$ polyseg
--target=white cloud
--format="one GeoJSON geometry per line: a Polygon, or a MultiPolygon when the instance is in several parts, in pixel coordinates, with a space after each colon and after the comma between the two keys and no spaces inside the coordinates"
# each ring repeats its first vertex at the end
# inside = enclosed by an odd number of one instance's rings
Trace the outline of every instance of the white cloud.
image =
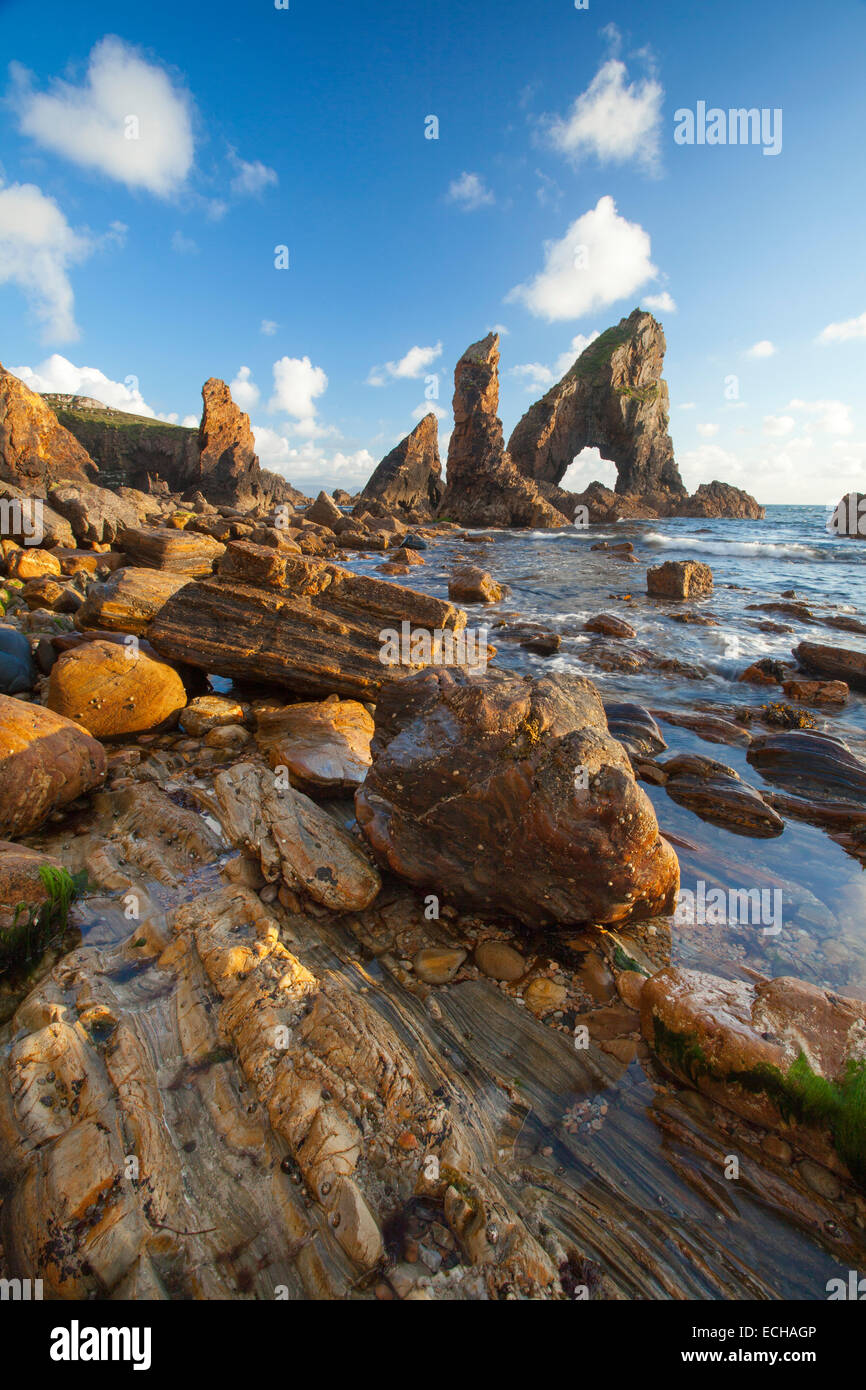
{"type": "MultiPolygon", "coordinates": [[[[131,374],[121,382],[110,379],[99,368],[75,365],[64,356],[54,353],[34,368],[27,366],[9,368],[12,372],[34,391],[89,396],[113,408],[152,418],[160,418],[142,397],[137,377],[131,374]]],[[[198,417],[193,422],[198,425],[198,417]]]]}
{"type": "Polygon", "coordinates": [[[171,241],[172,249],[179,254],[197,254],[199,250],[198,245],[195,240],[184,235],[181,231],[177,230],[173,235],[171,241]]]}
{"type": "Polygon", "coordinates": [[[315,399],[324,393],[328,385],[327,375],[322,368],[313,366],[309,357],[298,359],[284,356],[273,364],[274,393],[268,404],[268,410],[273,413],[283,413],[294,418],[294,432],[312,437],[323,431],[316,421],[315,399]]]}
{"type": "Polygon", "coordinates": [[[840,435],[850,435],[853,431],[850,406],[842,402],[834,400],[825,400],[807,401],[796,399],[789,402],[788,409],[802,412],[813,418],[814,425],[825,433],[840,435]]]}
{"type": "Polygon", "coordinates": [[[507,302],[522,301],[531,312],[550,321],[577,318],[635,294],[641,285],[659,274],[652,262],[650,237],[639,224],[629,222],[618,215],[614,201],[610,196],[603,196],[595,207],[573,222],[562,239],[545,244],[545,267],[530,282],[514,287],[506,297],[507,302]]]}
{"type": "Polygon", "coordinates": [[[520,364],[511,368],[508,374],[524,380],[527,391],[547,389],[562,378],[589,344],[599,336],[598,331],[594,331],[588,335],[578,334],[573,337],[570,348],[560,353],[552,367],[536,362],[520,364]]]}
{"type": "MultiPolygon", "coordinates": [[[[68,273],[71,265],[81,262],[98,247],[99,241],[87,233],[73,230],[55,201],[33,184],[13,184],[6,187],[0,186],[0,284],[13,283],[22,290],[35,316],[42,326],[42,339],[46,342],[72,341],[80,336],[74,317],[74,296],[68,273]]],[[[116,229],[113,235],[116,240],[122,233],[116,229]]]]}
{"type": "Polygon", "coordinates": [[[260,332],[266,336],[272,336],[276,334],[278,327],[277,322],[269,319],[262,319],[260,326],[260,332]]]}
{"type": "Polygon", "coordinates": [[[718,423],[711,423],[698,423],[696,427],[698,434],[705,438],[710,438],[714,436],[718,433],[720,428],[718,423]]]}
{"type": "Polygon", "coordinates": [[[862,338],[866,338],[866,311],[858,317],[827,325],[818,336],[817,341],[823,344],[862,338]]]}
{"type": "Polygon", "coordinates": [[[762,427],[764,434],[773,437],[780,437],[790,433],[796,425],[794,417],[786,415],[778,416],[768,415],[764,418],[762,427]]]}
{"type": "Polygon", "coordinates": [[[696,402],[684,402],[679,404],[678,409],[683,410],[694,410],[696,407],[696,402]]]}
{"type": "Polygon", "coordinates": [[[643,302],[647,308],[655,312],[672,314],[677,312],[677,306],[671,295],[666,290],[657,295],[644,296],[643,302]]]}
{"type": "Polygon", "coordinates": [[[760,340],[750,347],[746,352],[746,356],[755,359],[766,359],[776,354],[777,350],[774,344],[768,340],[760,340]]]}
{"type": "Polygon", "coordinates": [[[465,211],[472,211],[484,206],[492,205],[495,201],[495,197],[478,174],[464,171],[458,180],[453,180],[449,187],[447,197],[448,201],[456,203],[465,211]]]}
{"type": "Polygon", "coordinates": [[[510,331],[507,327],[501,324],[496,324],[488,327],[486,330],[487,333],[493,332],[501,337],[509,335],[510,331]]]}
{"type": "Polygon", "coordinates": [[[429,414],[434,414],[439,421],[447,417],[447,412],[432,401],[423,401],[412,413],[412,420],[419,421],[424,418],[429,414]]]}
{"type": "Polygon", "coordinates": [[[661,85],[653,77],[629,83],[626,65],[613,57],[603,64],[587,89],[577,97],[568,115],[554,120],[548,130],[549,141],[558,150],[576,162],[587,155],[594,155],[600,162],[623,163],[633,160],[649,171],[658,166],[663,92],[661,85]]]}
{"type": "Polygon", "coordinates": [[[95,169],[133,189],[143,189],[165,198],[182,186],[192,166],[194,153],[191,99],[163,68],[147,61],[136,48],[111,35],[98,42],[90,54],[87,76],[80,86],[58,79],[48,93],[34,91],[31,76],[17,64],[11,65],[15,85],[11,100],[18,114],[20,130],[45,148],[86,168],[95,169]]]}
{"type": "Polygon", "coordinates": [[[384,367],[378,366],[371,369],[367,379],[367,385],[379,387],[386,385],[389,379],[417,379],[424,375],[426,371],[442,353],[443,346],[440,340],[435,346],[414,346],[398,361],[389,361],[384,367]]]}
{"type": "Polygon", "coordinates": [[[230,149],[229,158],[235,170],[235,174],[230,183],[231,192],[237,196],[259,196],[266,188],[277,185],[279,180],[276,171],[260,161],[247,162],[240,158],[234,149],[230,149]]]}
{"type": "Polygon", "coordinates": [[[269,428],[253,425],[257,453],[263,466],[279,473],[295,485],[308,492],[315,493],[321,488],[343,487],[350,491],[356,491],[367,482],[378,461],[366,448],[348,453],[338,450],[328,454],[315,443],[308,441],[295,446],[286,435],[269,428]]]}
{"type": "Polygon", "coordinates": [[[575,457],[563,476],[560,485],[566,491],[582,492],[591,482],[598,481],[611,488],[615,486],[617,473],[615,464],[609,460],[603,459],[598,448],[594,446],[582,449],[575,457]]]}
{"type": "Polygon", "coordinates": [[[246,366],[241,366],[235,378],[230,384],[230,389],[233,399],[242,410],[249,412],[257,405],[260,399],[260,391],[256,384],[252,381],[250,368],[246,366]]]}

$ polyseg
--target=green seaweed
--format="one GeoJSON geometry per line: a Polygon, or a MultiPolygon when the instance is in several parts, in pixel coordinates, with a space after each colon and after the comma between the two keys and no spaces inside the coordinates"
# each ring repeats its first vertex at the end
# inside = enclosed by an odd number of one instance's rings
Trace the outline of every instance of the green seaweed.
{"type": "Polygon", "coordinates": [[[65,869],[46,864],[39,867],[39,876],[47,895],[46,901],[38,904],[21,902],[16,905],[12,925],[4,929],[0,928],[0,972],[12,969],[20,969],[41,956],[52,939],[63,936],[67,928],[69,912],[73,900],[87,885],[87,873],[72,875],[65,869]]]}
{"type": "Polygon", "coordinates": [[[802,1050],[786,1073],[765,1062],[743,1071],[722,1072],[709,1061],[695,1034],[676,1032],[654,1017],[654,1046],[670,1065],[695,1084],[702,1077],[728,1085],[738,1085],[749,1094],[766,1096],[776,1108],[784,1121],[829,1132],[837,1153],[861,1187],[866,1187],[866,1061],[849,1061],[844,1075],[838,1080],[830,1080],[814,1072],[802,1050]]]}

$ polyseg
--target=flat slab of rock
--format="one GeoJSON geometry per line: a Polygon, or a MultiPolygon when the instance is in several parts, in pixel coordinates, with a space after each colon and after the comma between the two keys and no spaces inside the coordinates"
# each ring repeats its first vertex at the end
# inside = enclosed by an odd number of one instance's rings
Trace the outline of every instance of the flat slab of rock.
{"type": "Polygon", "coordinates": [[[679,967],[668,967],[646,982],[640,996],[641,1029],[646,1039],[664,1065],[686,1083],[708,1095],[724,1107],[764,1127],[782,1131],[785,1137],[837,1172],[848,1168],[861,1182],[866,1178],[862,1126],[851,1114],[846,1123],[829,1108],[823,1125],[814,1104],[810,1106],[806,1084],[808,1071],[835,1083],[842,1080],[850,1063],[861,1068],[866,1056],[866,1004],[859,1000],[842,997],[803,981],[785,977],[760,983],[724,979],[679,967]]]}
{"type": "Polygon", "coordinates": [[[257,742],[268,757],[272,768],[286,767],[293,786],[312,792],[353,791],[363,783],[371,762],[370,745],[374,729],[373,718],[361,702],[334,697],[324,701],[257,710],[257,742]]]}
{"type": "Polygon", "coordinates": [[[168,527],[141,528],[128,526],[119,536],[119,544],[135,565],[180,573],[189,577],[198,577],[212,574],[214,563],[225,553],[225,545],[204,534],[168,527]]]}
{"type": "Polygon", "coordinates": [[[26,834],[38,827],[54,809],[64,806],[102,783],[106,775],[107,759],[101,744],[79,725],[47,709],[0,695],[0,836],[12,838],[26,834]]]}
{"type": "Polygon", "coordinates": [[[832,680],[844,681],[851,687],[860,690],[866,690],[866,652],[814,643],[802,642],[793,649],[795,656],[802,667],[809,671],[813,671],[832,680]]]}
{"type": "Polygon", "coordinates": [[[425,664],[422,659],[391,664],[383,660],[384,632],[400,634],[405,621],[413,631],[457,633],[465,627],[466,615],[450,603],[383,580],[357,575],[323,560],[287,554],[245,542],[231,542],[217,576],[180,589],[159,612],[148,633],[150,642],[164,655],[233,679],[273,683],[316,698],[335,694],[364,700],[425,664]]]}
{"type": "Polygon", "coordinates": [[[110,641],[84,642],[62,655],[51,670],[46,704],[48,708],[76,722],[100,739],[106,739],[160,731],[173,726],[187,702],[183,682],[172,667],[141,652],[110,641]]]}
{"type": "Polygon", "coordinates": [[[700,562],[671,560],[647,570],[647,591],[650,596],[680,600],[706,595],[713,591],[713,574],[708,566],[700,562]]]}
{"type": "Polygon", "coordinates": [[[735,833],[766,838],[782,835],[785,822],[762,798],[758,791],[743,781],[733,769],[698,754],[681,754],[661,765],[666,776],[665,787],[673,800],[691,810],[701,818],[735,833]]]}
{"type": "Polygon", "coordinates": [[[274,773],[260,763],[242,762],[220,773],[213,784],[222,812],[222,825],[231,842],[259,859],[266,882],[283,881],[290,889],[304,893],[332,911],[355,911],[368,907],[381,889],[381,877],[358,843],[333,818],[302,793],[289,786],[281,788],[274,773]]]}
{"type": "Polygon", "coordinates": [[[118,570],[104,582],[91,585],[84,603],[77,613],[76,624],[80,629],[94,628],[136,635],[142,635],[170,597],[191,580],[188,575],[166,570],[129,566],[118,570]]]}
{"type": "Polygon", "coordinates": [[[676,854],[660,834],[650,800],[637,784],[624,748],[609,734],[600,697],[590,681],[562,674],[531,681],[494,671],[476,680],[460,671],[430,670],[385,690],[377,707],[372,769],[355,799],[359,823],[381,862],[410,882],[465,905],[515,917],[530,925],[621,922],[670,910],[680,880],[676,854]]]}

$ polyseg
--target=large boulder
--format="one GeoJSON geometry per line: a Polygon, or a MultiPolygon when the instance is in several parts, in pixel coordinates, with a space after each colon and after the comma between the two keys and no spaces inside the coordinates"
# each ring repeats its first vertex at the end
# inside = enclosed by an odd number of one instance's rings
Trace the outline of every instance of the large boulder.
{"type": "Polygon", "coordinates": [[[172,667],[137,650],[111,641],[96,640],[79,644],[61,656],[51,670],[46,704],[48,708],[78,723],[101,740],[154,732],[172,726],[186,704],[186,693],[180,677],[172,667]]]}
{"type": "Polygon", "coordinates": [[[78,542],[113,543],[124,528],[138,525],[142,517],[141,509],[108,489],[84,482],[53,487],[48,495],[51,507],[68,521],[78,542]]]}
{"type": "Polygon", "coordinates": [[[331,794],[354,790],[363,783],[371,762],[370,745],[374,730],[373,718],[361,702],[334,697],[325,701],[259,708],[256,714],[258,743],[268,757],[272,768],[285,767],[293,784],[306,791],[331,794]]]}
{"type": "Polygon", "coordinates": [[[493,672],[478,680],[458,671],[430,670],[385,690],[377,706],[372,769],[355,799],[358,821],[381,862],[412,883],[474,909],[516,917],[530,925],[625,922],[671,911],[680,878],[673,848],[661,837],[651,803],[635,780],[627,754],[610,734],[596,686],[583,678],[559,674],[535,680],[493,672]]]}
{"type": "Polygon", "coordinates": [[[35,673],[31,653],[30,643],[24,634],[16,629],[0,625],[0,692],[6,695],[14,695],[31,689],[35,681],[35,673]]]}
{"type": "Polygon", "coordinates": [[[80,629],[95,629],[142,635],[170,597],[190,581],[190,576],[175,570],[160,570],[149,568],[129,566],[117,570],[104,582],[91,584],[85,601],[76,614],[76,626],[80,629]]]}
{"type": "Polygon", "coordinates": [[[438,442],[438,420],[434,413],[430,413],[421,420],[414,430],[393,449],[379,464],[362,491],[362,498],[379,500],[387,506],[409,513],[434,513],[441,499],[443,490],[438,442]]]}
{"type": "Polygon", "coordinates": [[[41,498],[25,491],[9,482],[0,481],[0,535],[27,547],[36,544],[47,547],[60,546],[75,547],[75,538],[69,522],[41,498]]]}
{"type": "Polygon", "coordinates": [[[678,600],[682,600],[707,595],[713,591],[713,577],[711,569],[701,562],[669,560],[658,566],[649,568],[647,572],[647,591],[650,596],[678,600]]]}
{"type": "Polygon", "coordinates": [[[64,480],[85,482],[95,475],[96,469],[92,459],[74,437],[60,425],[54,413],[41,397],[0,365],[0,479],[28,490],[38,489],[42,491],[53,482],[64,480]]]}
{"type": "Polygon", "coordinates": [[[174,572],[189,577],[203,576],[212,573],[214,562],[225,553],[225,545],[204,534],[171,527],[136,527],[125,528],[121,533],[119,543],[135,566],[174,572]]]}
{"type": "Polygon", "coordinates": [[[845,648],[801,641],[792,651],[799,663],[805,670],[815,672],[832,680],[844,681],[851,687],[862,691],[866,689],[866,652],[845,648]]]}
{"type": "Polygon", "coordinates": [[[217,575],[178,590],[159,611],[148,632],[149,641],[166,656],[232,679],[274,683],[315,699],[334,694],[364,700],[372,699],[383,686],[429,664],[433,656],[431,636],[442,635],[442,660],[447,658],[447,641],[456,639],[466,624],[466,614],[448,602],[381,580],[355,574],[328,562],[239,541],[229,543],[217,575]],[[399,638],[406,631],[398,662],[389,661],[390,633],[399,638]]]}
{"type": "Polygon", "coordinates": [[[522,476],[505,450],[501,422],[498,416],[499,394],[499,336],[493,332],[484,339],[470,346],[456,366],[453,404],[455,423],[449,447],[446,486],[439,510],[440,514],[468,526],[512,526],[558,528],[565,524],[562,513],[544,498],[531,480],[522,476]]]}
{"type": "Polygon", "coordinates": [[[0,836],[12,838],[27,834],[38,827],[54,809],[64,806],[102,783],[106,775],[107,761],[104,749],[83,727],[58,713],[0,694],[0,836]]]}

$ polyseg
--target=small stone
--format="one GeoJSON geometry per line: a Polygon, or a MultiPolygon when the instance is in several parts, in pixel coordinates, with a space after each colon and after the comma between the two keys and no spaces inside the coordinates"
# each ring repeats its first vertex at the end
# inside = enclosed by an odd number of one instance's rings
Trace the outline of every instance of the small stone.
{"type": "Polygon", "coordinates": [[[821,1165],[809,1159],[803,1159],[799,1165],[800,1174],[811,1189],[819,1195],[831,1201],[837,1201],[841,1194],[841,1184],[834,1174],[821,1165]]]}
{"type": "Polygon", "coordinates": [[[567,992],[564,987],[545,977],[541,977],[532,981],[524,993],[525,1004],[535,1016],[541,1016],[559,1007],[565,999],[567,992]]]}
{"type": "Polygon", "coordinates": [[[526,962],[519,952],[504,943],[495,941],[487,941],[476,946],[474,953],[475,962],[482,973],[492,979],[507,982],[513,982],[520,979],[526,970],[526,962]]]}
{"type": "Polygon", "coordinates": [[[442,985],[448,983],[457,973],[467,956],[467,951],[460,949],[434,948],[424,948],[415,955],[412,964],[415,974],[422,982],[432,985],[442,985]]]}

